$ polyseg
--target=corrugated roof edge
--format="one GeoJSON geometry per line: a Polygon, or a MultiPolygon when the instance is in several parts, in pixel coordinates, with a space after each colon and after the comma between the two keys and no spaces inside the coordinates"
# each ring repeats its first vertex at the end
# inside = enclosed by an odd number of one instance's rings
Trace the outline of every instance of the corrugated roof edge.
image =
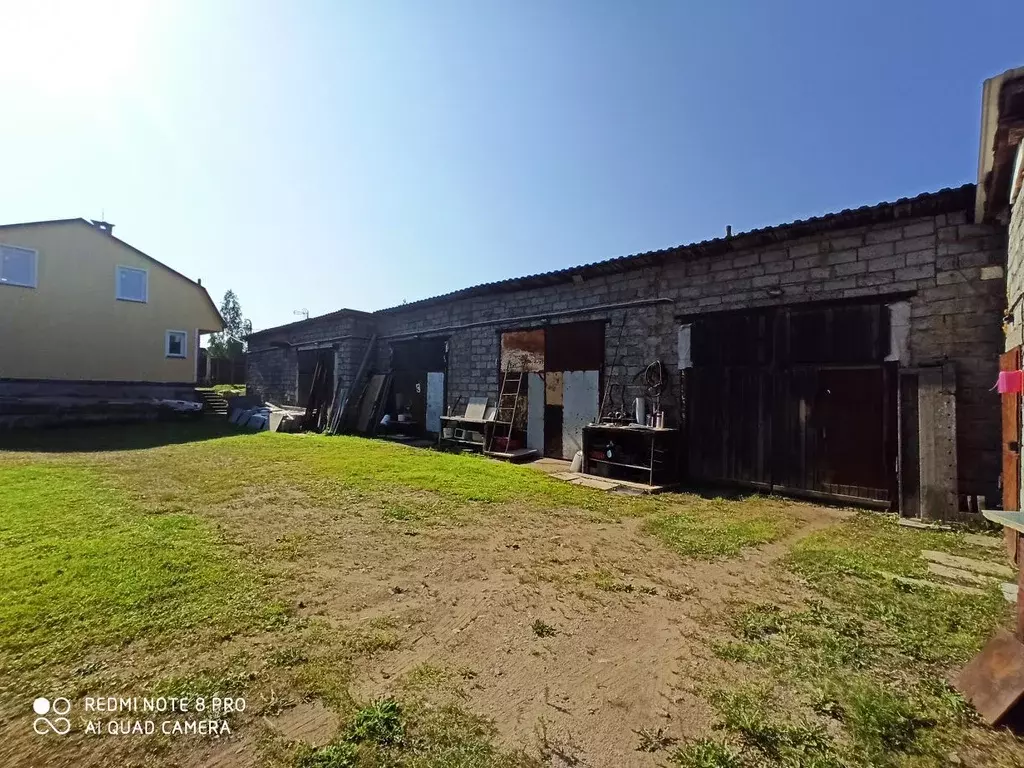
{"type": "Polygon", "coordinates": [[[374,313],[344,308],[339,310],[321,315],[300,320],[281,325],[255,331],[247,336],[247,338],[253,338],[266,334],[280,331],[329,318],[347,315],[363,317],[371,317],[374,313]]]}
{"type": "Polygon", "coordinates": [[[912,218],[954,211],[969,211],[973,209],[975,186],[972,182],[956,188],[945,188],[938,191],[838,212],[695,243],[624,256],[564,269],[482,284],[380,310],[372,314],[394,313],[442,302],[568,282],[577,274],[584,278],[615,273],[658,263],[669,257],[708,256],[777,243],[823,232],[900,219],[912,218]]]}
{"type": "Polygon", "coordinates": [[[459,299],[502,293],[568,282],[577,274],[584,278],[621,272],[658,263],[669,257],[710,256],[754,247],[767,246],[823,232],[900,219],[906,219],[954,211],[972,211],[976,186],[972,183],[955,188],[947,188],[889,202],[885,202],[764,228],[706,241],[624,256],[564,269],[476,285],[448,293],[378,310],[371,313],[348,309],[343,309],[320,316],[254,332],[250,338],[345,314],[364,316],[394,313],[459,299]]]}

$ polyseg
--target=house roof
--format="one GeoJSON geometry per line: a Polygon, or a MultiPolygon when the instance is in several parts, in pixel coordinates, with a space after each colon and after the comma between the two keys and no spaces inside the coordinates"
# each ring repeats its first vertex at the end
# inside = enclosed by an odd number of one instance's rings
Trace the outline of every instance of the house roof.
{"type": "MultiPolygon", "coordinates": [[[[191,279],[176,270],[108,232],[101,232],[104,236],[109,237],[132,251],[143,258],[163,268],[182,279],[191,283],[202,292],[211,307],[223,324],[223,319],[218,308],[210,296],[206,288],[197,281],[191,279]]],[[[98,231],[91,222],[84,218],[79,218],[47,220],[31,222],[4,224],[0,224],[0,230],[17,227],[38,226],[79,223],[86,226],[93,231],[98,231]]]]}
{"type": "Polygon", "coordinates": [[[722,255],[730,252],[768,246],[824,232],[955,211],[971,210],[975,197],[975,184],[966,184],[957,188],[948,188],[894,201],[856,208],[705,241],[619,257],[574,267],[482,284],[380,310],[374,314],[389,314],[454,300],[502,293],[569,282],[578,276],[584,279],[660,264],[669,259],[694,258],[722,255]]]}
{"type": "Polygon", "coordinates": [[[1009,204],[1017,146],[1024,141],[1024,66],[1006,71],[985,81],[983,88],[981,129],[975,214],[975,219],[979,221],[998,214],[1009,204]]]}

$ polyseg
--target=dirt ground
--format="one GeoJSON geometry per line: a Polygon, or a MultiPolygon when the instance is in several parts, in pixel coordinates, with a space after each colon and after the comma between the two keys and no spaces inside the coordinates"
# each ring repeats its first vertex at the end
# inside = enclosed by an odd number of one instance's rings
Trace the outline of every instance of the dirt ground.
{"type": "MultiPolygon", "coordinates": [[[[400,532],[373,524],[347,524],[343,533],[310,536],[303,546],[303,565],[290,572],[289,595],[303,613],[338,626],[372,626],[374,622],[398,629],[399,647],[360,664],[353,684],[359,696],[371,698],[392,693],[396,682],[425,667],[460,672],[459,698],[467,709],[495,720],[505,745],[548,757],[552,763],[600,768],[645,768],[663,763],[658,755],[637,751],[638,732],[647,728],[680,739],[708,732],[711,713],[695,689],[719,663],[708,647],[715,616],[731,602],[763,598],[785,604],[800,587],[767,567],[797,539],[843,518],[843,511],[800,505],[792,507],[800,525],[792,536],[732,560],[715,563],[686,562],[638,529],[640,521],[598,522],[585,515],[524,515],[514,508],[488,509],[488,516],[458,527],[421,527],[400,532]],[[531,627],[539,619],[555,632],[539,638],[531,627]]],[[[330,737],[334,723],[323,708],[307,707],[274,720],[274,727],[289,738],[330,737]]],[[[275,508],[259,521],[247,507],[236,521],[239,536],[262,530],[261,547],[272,548],[281,541],[275,521],[295,518],[275,508]]]]}
{"type": "MultiPolygon", "coordinates": [[[[246,712],[230,717],[232,735],[218,739],[95,739],[76,731],[64,740],[34,734],[26,726],[27,676],[14,703],[0,700],[0,766],[324,767],[393,764],[360,741],[359,763],[322,761],[313,748],[349,743],[353,717],[384,697],[439,713],[449,704],[489,724],[479,739],[459,724],[422,742],[437,746],[456,733],[470,755],[495,746],[520,755],[434,761],[420,753],[403,754],[401,765],[647,768],[666,765],[674,750],[708,737],[743,747],[743,766],[762,756],[733,729],[726,734],[714,692],[774,681],[779,702],[768,715],[793,721],[764,724],[778,739],[829,738],[849,750],[876,736],[839,733],[849,722],[814,710],[823,730],[802,730],[809,701],[792,699],[778,664],[787,651],[827,661],[834,681],[863,680],[861,660],[879,669],[869,703],[897,726],[919,728],[918,711],[890,707],[900,673],[952,713],[925,746],[931,759],[914,765],[940,765],[958,733],[970,734],[961,765],[1011,765],[1024,750],[1014,739],[965,721],[951,726],[959,705],[944,688],[922,688],[914,681],[952,669],[976,651],[960,625],[992,620],[993,610],[943,600],[944,624],[905,624],[935,613],[930,591],[918,594],[914,616],[868,615],[874,593],[895,605],[901,594],[883,572],[923,573],[917,550],[927,547],[998,560],[1002,550],[971,548],[955,537],[909,531],[880,516],[769,498],[723,499],[673,493],[640,500],[543,484],[535,473],[354,442],[309,439],[228,441],[76,456],[36,453],[14,458],[38,466],[89,467],[123,492],[132,518],[181,514],[208,522],[218,550],[235,565],[222,586],[234,596],[251,589],[254,617],[223,635],[143,633],[122,646],[94,645],[47,672],[39,691],[69,695],[229,691],[246,698],[246,712]],[[822,583],[792,565],[791,555],[831,530],[847,543],[823,568],[857,566],[851,578],[863,602],[844,613],[822,613],[833,625],[817,635],[808,606],[822,604],[822,583]],[[736,619],[758,604],[795,618],[789,628],[770,624],[742,637],[736,619]],[[917,637],[949,645],[931,662],[902,640],[917,637]],[[485,476],[489,485],[483,497],[437,488],[485,476]],[[774,653],[772,667],[735,656],[737,639],[749,653],[774,653]],[[666,516],[682,523],[679,530],[651,527],[666,516]],[[448,472],[440,484],[429,468],[448,472]]],[[[874,740],[904,744],[899,728],[874,740]]],[[[410,728],[430,720],[408,708],[410,728]]],[[[905,764],[882,753],[870,765],[905,764]]]]}

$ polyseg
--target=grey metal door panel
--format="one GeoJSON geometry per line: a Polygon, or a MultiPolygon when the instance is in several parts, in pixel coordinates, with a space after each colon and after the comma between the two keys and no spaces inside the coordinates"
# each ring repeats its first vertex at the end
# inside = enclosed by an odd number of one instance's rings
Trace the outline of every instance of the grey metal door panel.
{"type": "Polygon", "coordinates": [[[440,419],[443,411],[444,393],[444,372],[427,372],[426,412],[425,423],[425,429],[429,432],[440,432],[441,426],[440,419]]]}
{"type": "Polygon", "coordinates": [[[563,412],[562,457],[571,460],[577,451],[582,450],[583,427],[597,421],[599,408],[599,371],[568,371],[563,373],[563,412]]]}
{"type": "Polygon", "coordinates": [[[545,383],[542,373],[529,373],[527,377],[527,432],[526,447],[543,452],[544,446],[545,383]]]}

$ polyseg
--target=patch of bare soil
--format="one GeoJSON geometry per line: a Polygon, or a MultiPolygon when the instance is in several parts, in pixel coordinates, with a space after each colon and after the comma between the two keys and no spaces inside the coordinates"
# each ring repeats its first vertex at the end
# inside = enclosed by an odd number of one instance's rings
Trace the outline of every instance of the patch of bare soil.
{"type": "Polygon", "coordinates": [[[425,668],[454,675],[464,707],[494,719],[506,745],[572,764],[611,768],[658,765],[664,756],[638,751],[640,730],[658,731],[680,740],[707,732],[711,715],[697,687],[722,666],[709,649],[714,616],[731,600],[769,599],[783,602],[799,588],[769,571],[768,564],[786,552],[793,539],[835,522],[841,513],[810,507],[793,507],[802,525],[790,540],[747,552],[742,558],[712,563],[687,562],[639,530],[640,521],[598,522],[581,515],[528,514],[508,508],[465,526],[409,529],[370,523],[346,524],[343,534],[320,537],[290,589],[308,613],[322,616],[335,626],[366,626],[386,620],[400,631],[401,646],[360,664],[353,694],[366,700],[395,692],[425,668]]]}
{"type": "Polygon", "coordinates": [[[312,746],[321,746],[329,742],[337,733],[339,726],[338,715],[317,701],[301,703],[266,721],[275,734],[287,740],[300,740],[312,746]]]}

